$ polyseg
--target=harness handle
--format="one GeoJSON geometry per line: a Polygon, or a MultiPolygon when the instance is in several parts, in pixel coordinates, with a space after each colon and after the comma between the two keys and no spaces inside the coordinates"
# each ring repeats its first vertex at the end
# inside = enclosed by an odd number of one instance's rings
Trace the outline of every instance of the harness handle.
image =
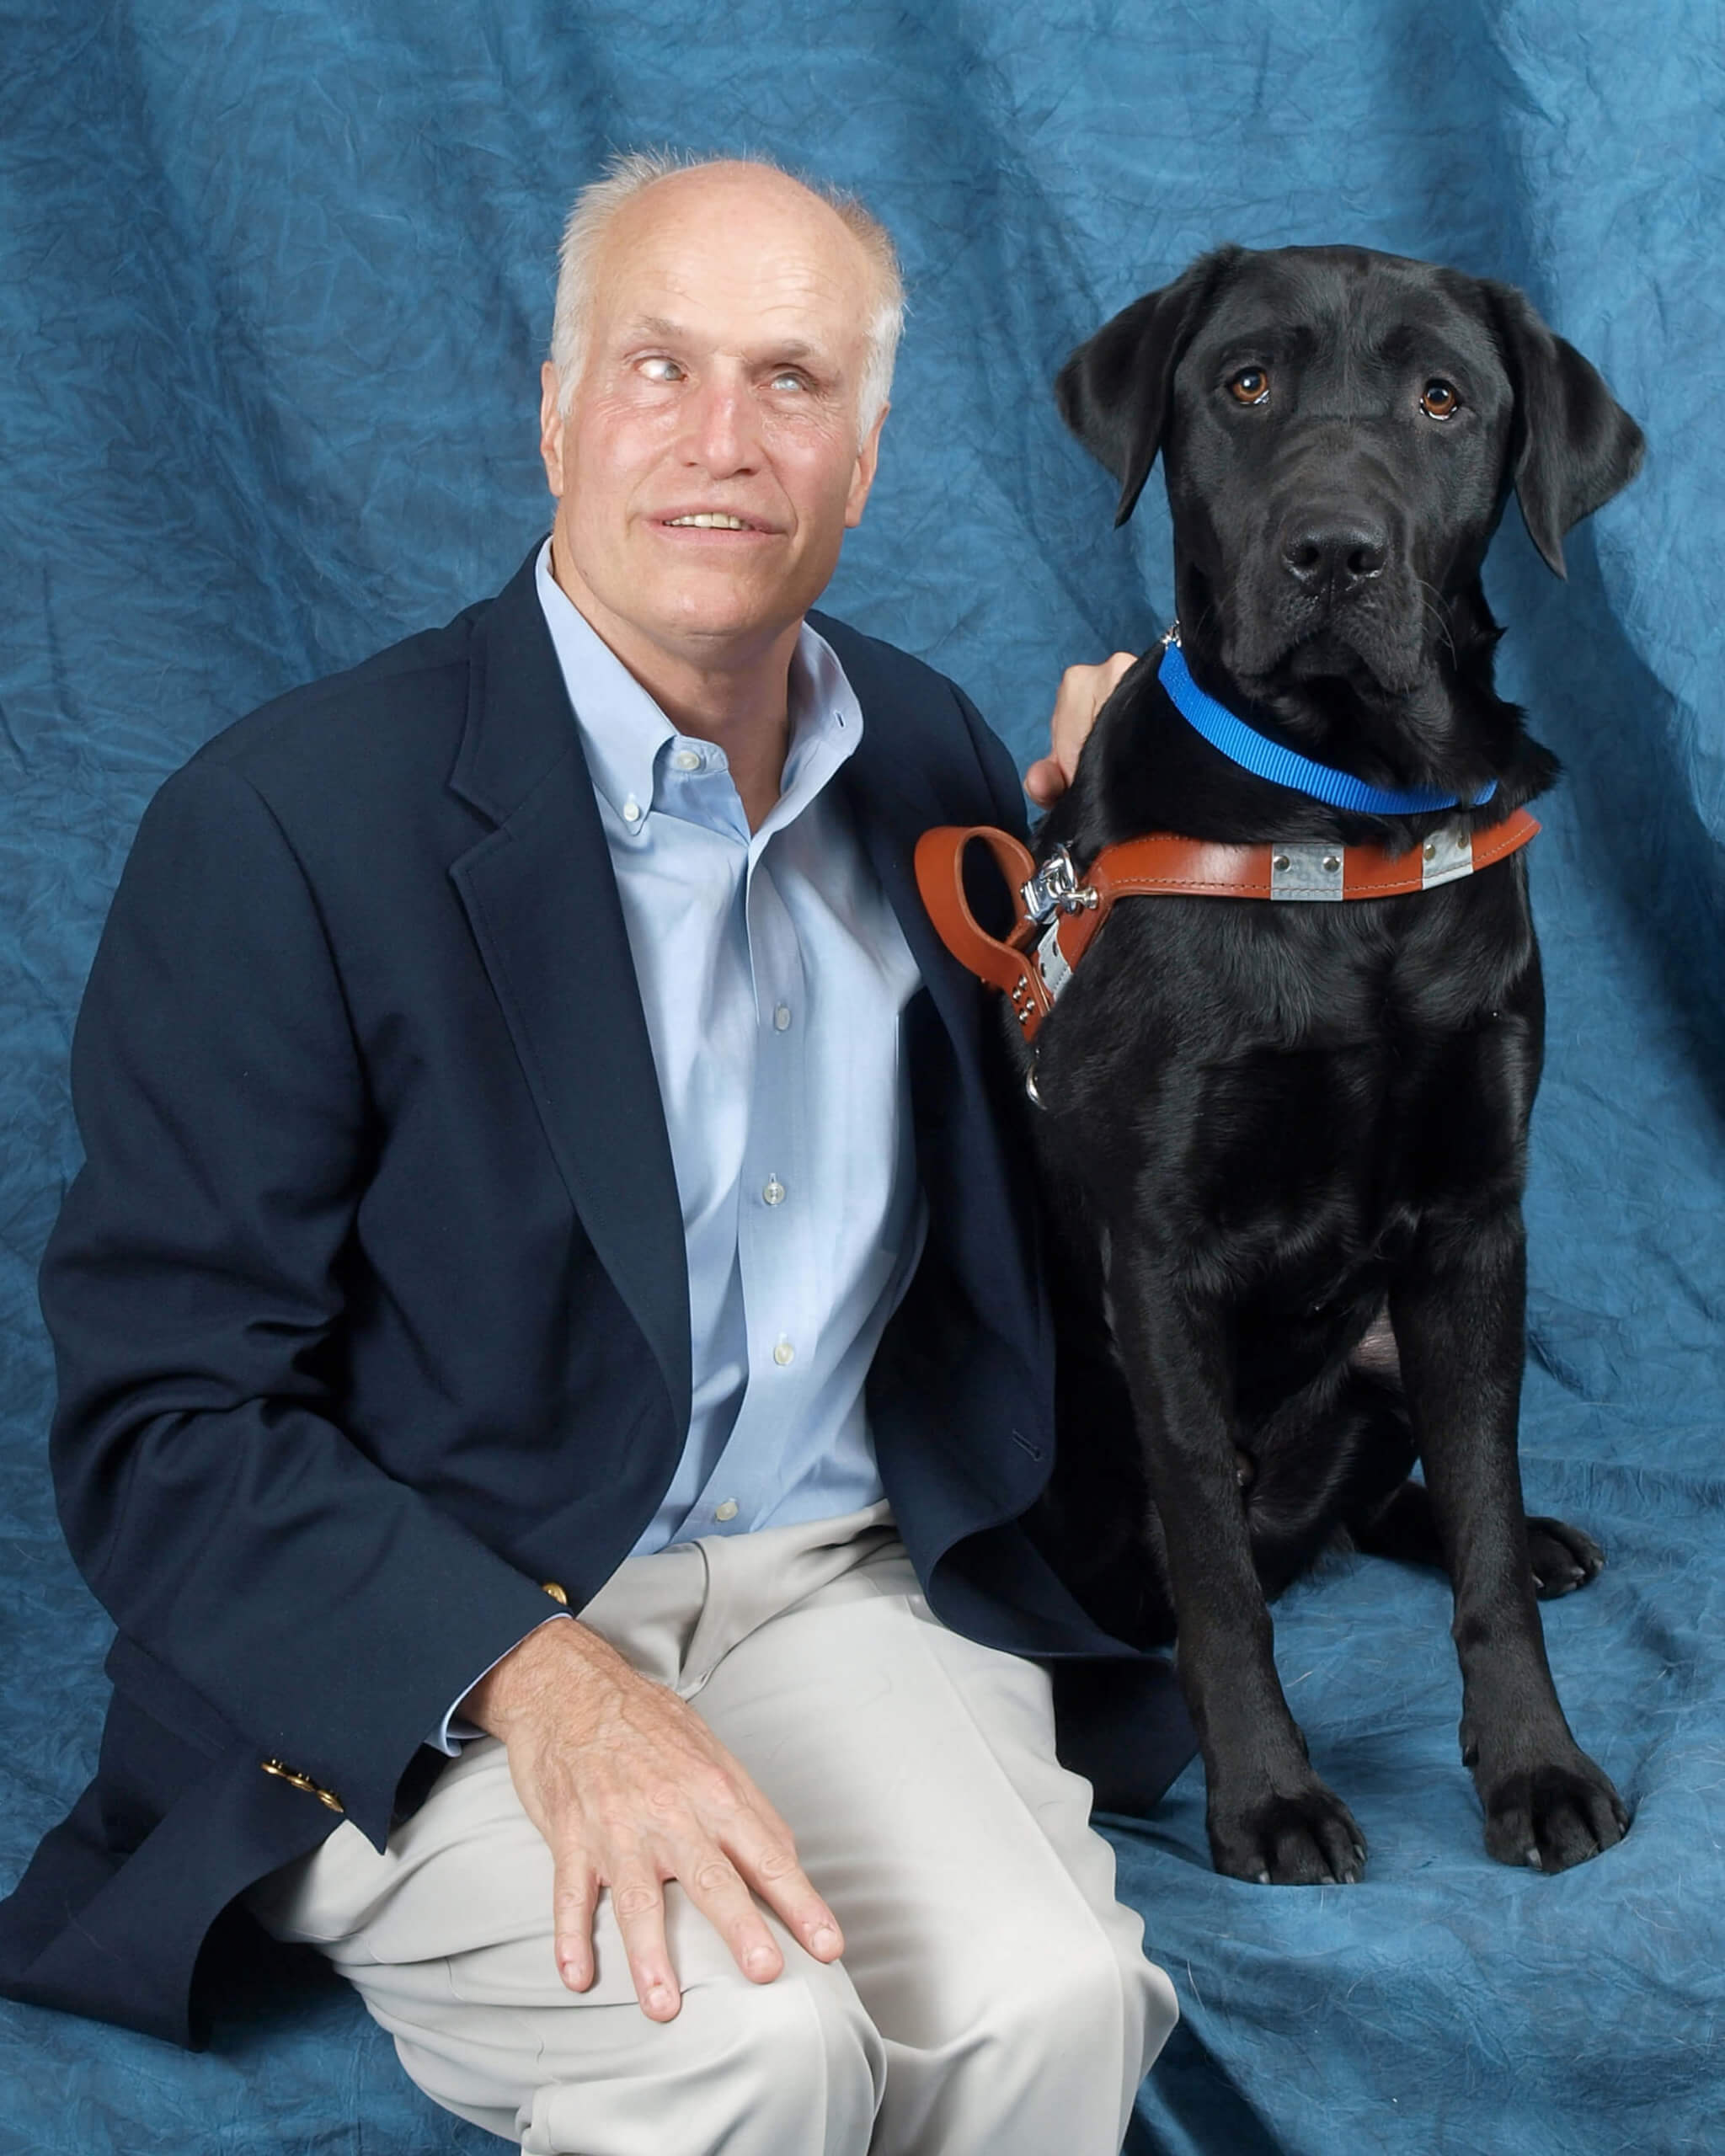
{"type": "Polygon", "coordinates": [[[1038,969],[1028,961],[1017,937],[1027,937],[1031,925],[1023,909],[1020,888],[1035,874],[1035,863],[1028,848],[1012,835],[992,826],[942,826],[926,830],[917,841],[914,858],[916,878],[923,902],[946,947],[976,976],[1000,990],[1017,1005],[1030,997],[1039,1015],[1044,1015],[1052,1004],[1038,969]],[[966,851],[977,841],[985,845],[1013,896],[1017,921],[1011,942],[992,937],[976,921],[964,889],[964,871],[966,851]]]}

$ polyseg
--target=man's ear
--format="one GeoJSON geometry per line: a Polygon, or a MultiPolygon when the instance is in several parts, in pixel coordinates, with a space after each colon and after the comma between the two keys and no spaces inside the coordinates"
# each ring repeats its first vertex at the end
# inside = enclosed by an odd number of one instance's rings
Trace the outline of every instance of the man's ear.
{"type": "Polygon", "coordinates": [[[559,378],[556,367],[548,360],[542,366],[541,451],[550,493],[559,499],[565,490],[566,477],[563,466],[564,424],[559,401],[559,378]]]}
{"type": "Polygon", "coordinates": [[[1218,284],[1244,250],[1228,245],[1199,259],[1174,281],[1135,301],[1069,356],[1055,379],[1055,398],[1064,420],[1081,442],[1122,483],[1115,526],[1129,519],[1154,464],[1166,427],[1174,369],[1218,284]]]}
{"type": "Polygon", "coordinates": [[[1570,344],[1553,334],[1519,289],[1487,281],[1485,289],[1515,397],[1509,451],[1509,473],[1528,532],[1546,563],[1558,577],[1567,576],[1562,541],[1568,529],[1613,497],[1634,478],[1642,462],[1646,441],[1638,424],[1614,399],[1599,372],[1570,344]]]}

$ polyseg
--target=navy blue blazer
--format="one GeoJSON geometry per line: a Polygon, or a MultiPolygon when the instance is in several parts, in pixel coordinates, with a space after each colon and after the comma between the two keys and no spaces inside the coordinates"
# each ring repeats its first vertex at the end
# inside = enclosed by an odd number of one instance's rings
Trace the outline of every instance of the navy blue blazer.
{"type": "MultiPolygon", "coordinates": [[[[377,1845],[441,1764],[420,1742],[469,1681],[545,1616],[548,1581],[578,1609],[612,1573],[653,1514],[679,1460],[691,1407],[686,1266],[672,1163],[610,859],[529,561],[498,598],[233,725],[165,785],[144,817],[93,966],[73,1045],[73,1095],[87,1155],[46,1253],[41,1287],[61,1381],[51,1456],[73,1556],[118,1626],[99,1775],[0,1912],[0,1990],[186,2041],[198,1949],[224,1905],[349,1817],[377,1845]]],[[[869,1404],[884,1484],[933,1609],[969,1636],[1031,1655],[1123,1655],[1077,1607],[1020,1525],[1050,1473],[1053,1350],[1032,1210],[980,992],[932,934],[912,881],[915,839],[934,823],[1023,824],[1012,764],[953,684],[895,649],[818,616],[863,706],[864,738],[838,781],[926,983],[906,1011],[918,1162],[932,1215],[926,1256],[872,1373],[869,1404]]]]}

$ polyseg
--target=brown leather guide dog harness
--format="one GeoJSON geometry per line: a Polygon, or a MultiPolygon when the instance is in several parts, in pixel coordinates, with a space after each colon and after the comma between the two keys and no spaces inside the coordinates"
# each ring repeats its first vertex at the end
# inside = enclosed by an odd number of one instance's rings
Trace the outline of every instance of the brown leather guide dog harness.
{"type": "Polygon", "coordinates": [[[1065,847],[1057,847],[1039,871],[1027,846],[1007,832],[990,826],[937,827],[923,834],[916,848],[915,869],[922,899],[947,948],[973,974],[1008,996],[1027,1040],[1033,1039],[1119,897],[1167,895],[1315,902],[1356,900],[1417,893],[1482,870],[1525,846],[1541,827],[1526,810],[1518,808],[1502,822],[1475,834],[1448,826],[1397,856],[1380,846],[1332,844],[1233,845],[1156,834],[1103,849],[1081,882],[1065,847]],[[1017,923],[1004,942],[988,934],[975,920],[964,889],[964,856],[973,841],[985,845],[1016,897],[1017,923]]]}

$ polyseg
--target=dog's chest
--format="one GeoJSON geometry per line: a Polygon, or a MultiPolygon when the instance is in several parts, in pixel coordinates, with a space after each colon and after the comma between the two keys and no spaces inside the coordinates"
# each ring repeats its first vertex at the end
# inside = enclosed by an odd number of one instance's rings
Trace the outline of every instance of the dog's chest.
{"type": "Polygon", "coordinates": [[[1104,1206],[1143,1219],[1157,1213],[1191,1246],[1238,1241],[1300,1249],[1319,1273],[1343,1270],[1386,1245],[1461,1180],[1518,1171],[1539,1059],[1539,974],[1519,878],[1493,875],[1494,889],[1343,909],[1151,899],[1119,908],[1040,1037],[1037,1082],[1047,1113],[1036,1119],[1041,1147],[1104,1206]]]}

